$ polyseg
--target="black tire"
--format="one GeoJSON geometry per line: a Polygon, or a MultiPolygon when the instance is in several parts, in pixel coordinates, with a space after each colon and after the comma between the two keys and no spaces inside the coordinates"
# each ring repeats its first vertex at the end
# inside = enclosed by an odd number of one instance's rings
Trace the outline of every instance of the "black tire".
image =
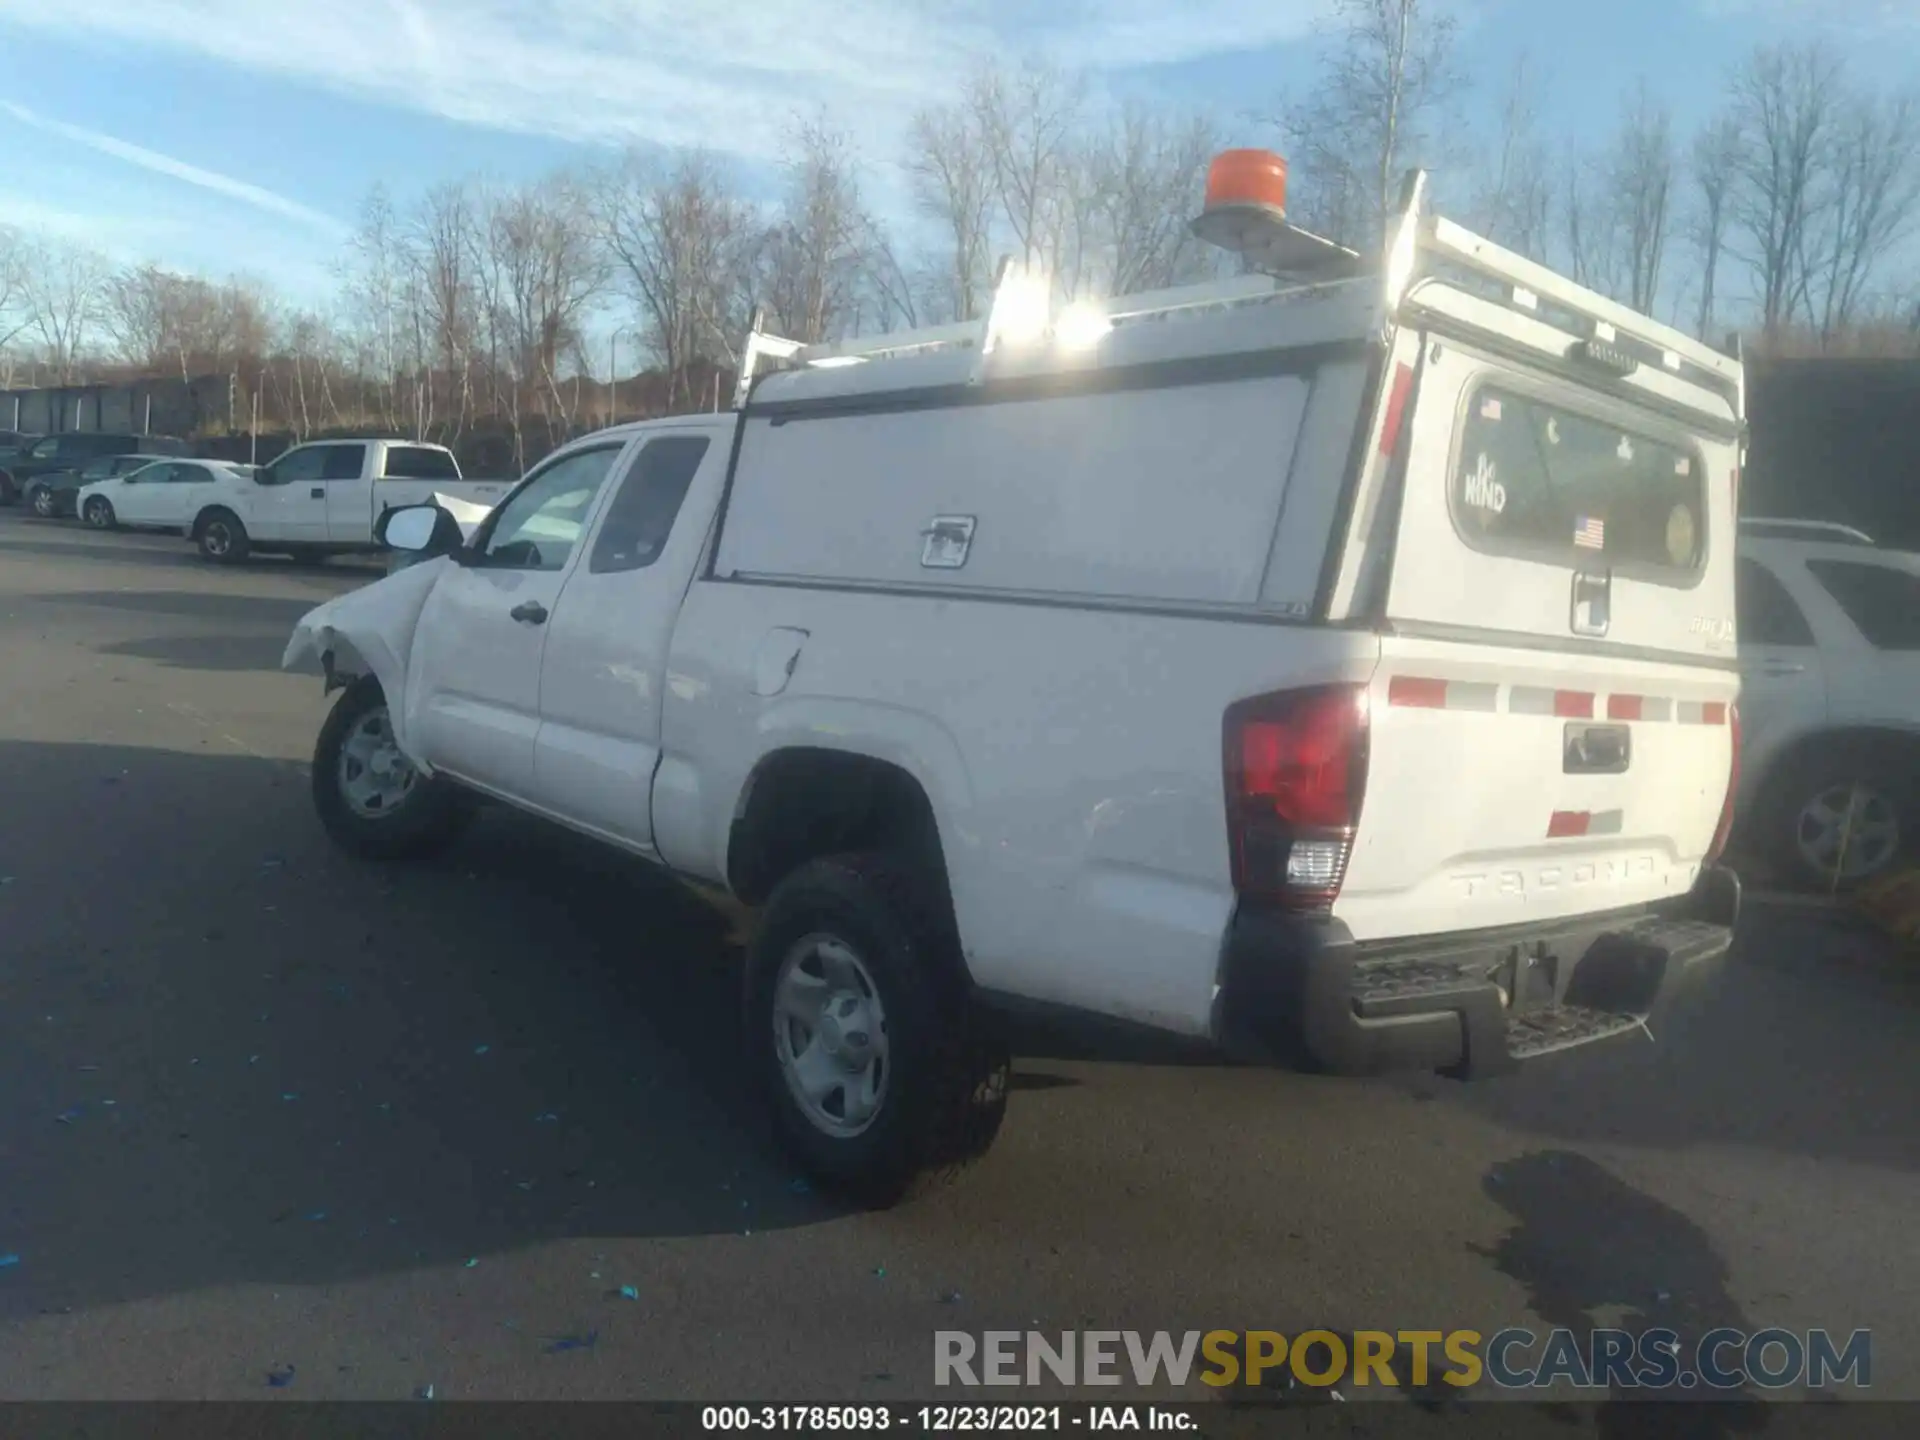
{"type": "Polygon", "coordinates": [[[0,471],[0,506],[12,506],[16,501],[18,492],[13,477],[7,471],[0,471]]]}
{"type": "Polygon", "coordinates": [[[369,718],[386,712],[386,700],[378,680],[368,675],[349,684],[323,725],[315,746],[311,779],[313,800],[324,830],[343,850],[370,860],[398,860],[425,857],[451,845],[471,817],[472,805],[460,791],[443,779],[417,777],[404,799],[383,814],[370,815],[355,807],[344,793],[343,753],[348,740],[369,718]]]}
{"type": "Polygon", "coordinates": [[[1005,1118],[1010,1060],[1002,1034],[971,1000],[946,895],[915,870],[885,855],[851,854],[812,860],[774,888],[748,952],[745,1013],[748,1054],[782,1143],[821,1187],[871,1208],[888,1208],[955,1174],[989,1150],[1005,1118]],[[883,1008],[888,1068],[878,1110],[866,1128],[854,1134],[832,1134],[810,1117],[787,1080],[775,1016],[778,986],[791,952],[818,935],[831,938],[857,957],[883,1008]]]}
{"type": "Polygon", "coordinates": [[[27,494],[28,505],[33,514],[42,519],[57,518],[57,502],[53,492],[49,487],[43,485],[31,486],[27,494]]]}
{"type": "Polygon", "coordinates": [[[82,519],[92,528],[107,530],[115,529],[118,521],[110,501],[101,496],[95,496],[88,499],[82,519]]]}
{"type": "Polygon", "coordinates": [[[1758,838],[1781,874],[1804,887],[1847,892],[1884,877],[1915,852],[1920,826],[1920,749],[1893,743],[1863,742],[1841,737],[1790,757],[1767,786],[1758,838]],[[1818,797],[1835,797],[1843,807],[1849,794],[1854,796],[1855,824],[1861,825],[1871,848],[1855,850],[1847,865],[1851,873],[1838,873],[1832,861],[1822,868],[1808,853],[1808,841],[1820,828],[1807,813],[1818,797]],[[1891,843],[1882,838],[1886,821],[1894,827],[1891,843]]]}
{"type": "Polygon", "coordinates": [[[200,516],[193,527],[193,537],[204,559],[221,564],[240,564],[247,559],[251,551],[251,542],[244,525],[236,514],[224,508],[216,508],[200,516]]]}

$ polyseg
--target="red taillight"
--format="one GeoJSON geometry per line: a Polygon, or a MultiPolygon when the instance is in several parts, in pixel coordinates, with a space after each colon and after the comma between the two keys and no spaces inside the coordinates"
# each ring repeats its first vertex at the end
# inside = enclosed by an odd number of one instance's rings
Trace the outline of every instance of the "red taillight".
{"type": "Polygon", "coordinates": [[[1396,368],[1390,392],[1379,443],[1380,455],[1391,457],[1396,451],[1415,377],[1413,367],[1403,363],[1396,368]]]}
{"type": "Polygon", "coordinates": [[[1728,707],[1727,718],[1731,748],[1730,772],[1722,811],[1706,861],[1709,865],[1719,862],[1730,840],[1735,808],[1735,800],[1740,778],[1741,729],[1738,706],[1734,704],[1728,707]]]}
{"type": "Polygon", "coordinates": [[[1238,702],[1225,716],[1225,772],[1229,841],[1235,890],[1245,899],[1309,909],[1331,905],[1344,879],[1366,781],[1368,724],[1365,686],[1339,685],[1294,691],[1238,702]]]}

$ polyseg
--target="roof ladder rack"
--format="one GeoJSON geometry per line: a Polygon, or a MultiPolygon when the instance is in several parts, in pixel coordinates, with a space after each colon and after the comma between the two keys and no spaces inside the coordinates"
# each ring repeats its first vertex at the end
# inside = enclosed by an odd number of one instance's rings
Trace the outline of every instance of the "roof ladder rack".
{"type": "Polygon", "coordinates": [[[1249,275],[1222,281],[1073,303],[1057,316],[1043,277],[1008,257],[1001,261],[987,314],[979,319],[812,345],[767,332],[764,312],[756,309],[745,344],[733,404],[737,410],[745,404],[763,359],[795,362],[803,366],[826,368],[947,349],[971,349],[975,356],[970,382],[981,382],[986,361],[1006,340],[1038,338],[1050,331],[1059,334],[1072,330],[1081,340],[1095,340],[1116,323],[1221,308],[1262,301],[1294,289],[1268,275],[1249,275]]]}

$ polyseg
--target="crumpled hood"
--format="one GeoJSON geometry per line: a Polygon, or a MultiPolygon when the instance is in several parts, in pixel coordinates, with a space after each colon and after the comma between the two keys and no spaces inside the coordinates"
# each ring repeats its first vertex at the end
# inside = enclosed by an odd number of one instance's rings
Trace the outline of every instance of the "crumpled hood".
{"type": "Polygon", "coordinates": [[[373,673],[388,697],[395,742],[410,759],[403,698],[412,642],[423,607],[441,573],[453,562],[441,557],[409,567],[321,605],[306,614],[296,624],[281,661],[285,670],[333,652],[336,672],[349,677],[373,673]]]}

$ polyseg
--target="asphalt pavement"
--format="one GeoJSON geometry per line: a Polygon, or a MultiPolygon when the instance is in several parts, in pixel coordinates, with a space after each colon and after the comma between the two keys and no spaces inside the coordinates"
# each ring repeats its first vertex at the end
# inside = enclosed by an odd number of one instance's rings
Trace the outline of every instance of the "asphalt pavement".
{"type": "Polygon", "coordinates": [[[318,677],[278,670],[290,626],[308,607],[378,576],[369,565],[206,567],[184,542],[39,522],[0,510],[0,1398],[32,1398],[470,1398],[931,1399],[935,1329],[1496,1329],[1507,1324],[1872,1329],[1876,1396],[1919,1399],[1920,1003],[1875,966],[1875,941],[1813,913],[1753,907],[1716,1003],[1686,1031],[1469,1088],[1438,1080],[1346,1081],[1219,1065],[1172,1053],[1107,1054],[1031,1036],[998,1148],[959,1183],[891,1214],[849,1214],[810,1191],[768,1143],[738,1063],[735,962],[719,918],[641,867],[528,819],[492,810],[444,860],[385,869],[336,854],[312,817],[304,765],[327,706],[318,677]]]}

